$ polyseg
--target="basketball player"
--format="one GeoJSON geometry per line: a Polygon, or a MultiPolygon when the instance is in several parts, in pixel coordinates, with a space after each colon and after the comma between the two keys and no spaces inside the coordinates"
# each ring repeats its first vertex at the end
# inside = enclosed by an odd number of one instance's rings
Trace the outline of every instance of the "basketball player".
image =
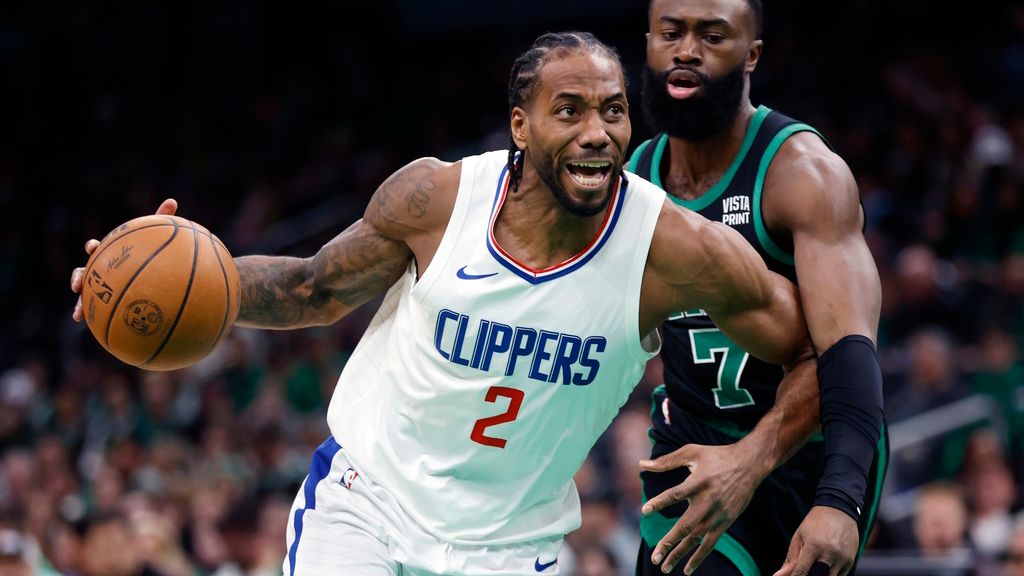
{"type": "Polygon", "coordinates": [[[880,280],[862,234],[863,219],[857,188],[849,168],[815,129],[762,106],[754,108],[749,99],[749,79],[762,52],[760,0],[654,0],[650,3],[644,90],[645,109],[659,134],[639,146],[626,167],[668,191],[670,200],[738,231],[774,271],[799,284],[804,315],[819,358],[820,417],[823,433],[798,450],[819,425],[817,382],[794,374],[783,381],[783,368],[753,358],[744,345],[723,335],[705,308],[680,309],[664,326],[665,385],[654,393],[652,462],[642,463],[645,505],[637,573],[654,574],[677,565],[689,575],[702,561],[704,574],[772,574],[806,574],[816,561],[821,574],[848,574],[870,528],[884,477],[886,457],[881,400],[881,378],[874,347],[880,308],[880,280]],[[689,562],[680,561],[696,546],[689,562]]]}
{"type": "MultiPolygon", "coordinates": [[[[243,289],[239,325],[281,329],[330,324],[375,295],[387,291],[380,308],[341,374],[327,414],[332,435],[316,452],[290,519],[286,574],[557,574],[562,537],[580,524],[579,500],[572,478],[600,434],[605,430],[659,347],[658,325],[674,311],[704,308],[733,339],[769,362],[809,365],[813,356],[793,284],[772,272],[735,231],[672,205],[652,184],[621,172],[631,131],[622,68],[615,53],[588,33],[542,35],[514,64],[509,85],[511,149],[467,158],[451,164],[430,158],[414,161],[391,176],[376,192],[362,218],[310,258],[249,256],[236,259],[243,289]]],[[[72,289],[80,289],[81,270],[75,272],[72,289]]],[[[160,211],[173,213],[175,204],[168,200],[160,211]]]]}

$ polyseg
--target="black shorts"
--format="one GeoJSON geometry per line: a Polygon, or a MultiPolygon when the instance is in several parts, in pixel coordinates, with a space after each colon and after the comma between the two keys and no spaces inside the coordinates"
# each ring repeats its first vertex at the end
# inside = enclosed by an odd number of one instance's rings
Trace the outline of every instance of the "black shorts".
{"type": "MultiPolygon", "coordinates": [[[[743,576],[772,574],[782,567],[792,536],[813,504],[818,481],[823,470],[825,450],[824,442],[817,435],[784,464],[770,474],[757,489],[748,507],[719,540],[714,551],[702,564],[696,573],[706,575],[734,574],[743,576]]],[[[725,422],[712,422],[691,416],[672,403],[661,385],[653,394],[652,427],[649,433],[653,443],[652,458],[660,457],[686,444],[717,445],[732,444],[745,433],[725,422]],[[671,423],[666,422],[665,408],[671,423]]],[[[686,509],[686,502],[670,507],[641,519],[641,543],[638,555],[637,574],[642,576],[662,574],[660,568],[649,561],[654,548],[686,509]]],[[[869,472],[869,484],[866,499],[867,514],[862,515],[860,520],[861,550],[874,520],[888,458],[887,434],[882,433],[879,450],[869,472]]],[[[689,473],[686,467],[663,473],[641,472],[645,502],[669,488],[682,483],[689,473]]],[[[681,560],[671,574],[682,574],[686,562],[681,560]]]]}

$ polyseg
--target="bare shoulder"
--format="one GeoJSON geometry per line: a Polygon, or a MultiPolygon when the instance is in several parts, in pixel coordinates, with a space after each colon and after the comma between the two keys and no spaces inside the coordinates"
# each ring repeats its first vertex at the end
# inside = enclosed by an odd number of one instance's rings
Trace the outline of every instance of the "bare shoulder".
{"type": "Polygon", "coordinates": [[[847,230],[859,230],[862,222],[862,213],[859,201],[859,193],[854,176],[845,161],[830,149],[815,133],[801,132],[789,137],[779,150],[767,172],[764,189],[764,214],[770,227],[778,226],[791,231],[797,231],[811,227],[824,227],[847,230]]]}
{"type": "Polygon", "coordinates": [[[738,232],[727,226],[675,205],[667,199],[661,211],[651,244],[641,292],[641,330],[651,329],[669,314],[693,308],[702,308],[711,313],[721,313],[727,310],[761,305],[766,296],[765,285],[767,270],[762,260],[738,232]]]}
{"type": "Polygon", "coordinates": [[[652,240],[648,263],[657,276],[670,284],[683,285],[705,280],[719,268],[714,264],[744,242],[743,238],[731,228],[719,222],[712,221],[692,211],[678,206],[666,199],[662,207],[652,240]]]}
{"type": "Polygon", "coordinates": [[[366,209],[364,219],[387,237],[398,240],[420,233],[429,233],[444,229],[452,212],[459,185],[462,161],[450,163],[428,156],[414,161],[401,168],[384,181],[376,191],[366,209]]]}

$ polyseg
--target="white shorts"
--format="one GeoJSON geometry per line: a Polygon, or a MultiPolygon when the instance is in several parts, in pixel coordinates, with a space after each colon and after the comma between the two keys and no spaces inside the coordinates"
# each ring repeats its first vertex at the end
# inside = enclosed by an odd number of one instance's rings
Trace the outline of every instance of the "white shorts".
{"type": "Polygon", "coordinates": [[[358,472],[333,438],[328,438],[313,455],[309,474],[294,501],[287,532],[288,554],[284,561],[284,576],[359,576],[507,575],[554,576],[559,574],[557,559],[562,547],[563,538],[496,546],[476,546],[454,545],[440,540],[428,533],[404,513],[389,493],[358,472]]]}

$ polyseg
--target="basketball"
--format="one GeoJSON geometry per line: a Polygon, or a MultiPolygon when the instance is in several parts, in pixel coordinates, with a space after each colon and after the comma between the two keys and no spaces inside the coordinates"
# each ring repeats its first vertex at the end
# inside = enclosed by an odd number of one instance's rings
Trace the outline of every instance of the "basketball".
{"type": "Polygon", "coordinates": [[[84,317],[91,332],[104,348],[123,362],[145,369],[158,371],[173,370],[194,364],[209,354],[225,337],[238,314],[240,298],[239,276],[231,255],[219,239],[202,226],[181,217],[162,215],[151,215],[129,221],[109,233],[91,255],[86,266],[81,293],[84,317]]]}

